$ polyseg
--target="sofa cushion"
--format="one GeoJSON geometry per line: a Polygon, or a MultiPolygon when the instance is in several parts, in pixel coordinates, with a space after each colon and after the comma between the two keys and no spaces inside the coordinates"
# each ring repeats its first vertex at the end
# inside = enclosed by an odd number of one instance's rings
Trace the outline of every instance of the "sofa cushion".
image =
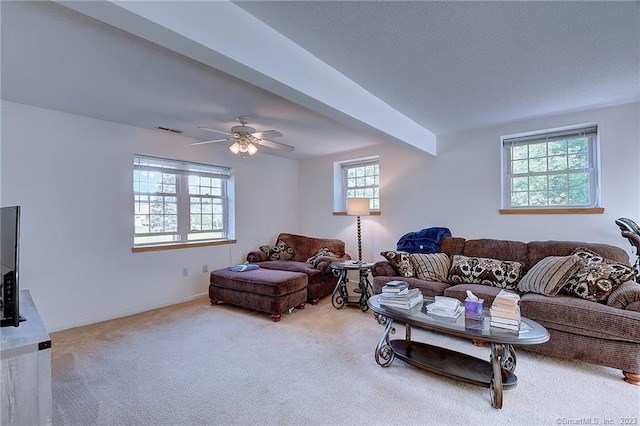
{"type": "Polygon", "coordinates": [[[448,287],[444,291],[444,296],[455,298],[462,302],[467,298],[467,291],[471,291],[476,296],[484,301],[484,308],[489,308],[496,296],[502,289],[498,287],[489,286],[480,284],[459,284],[448,287]]]}
{"type": "Polygon", "coordinates": [[[571,255],[576,248],[583,247],[593,251],[608,259],[625,264],[629,265],[629,257],[627,252],[621,248],[605,244],[579,242],[565,241],[534,241],[527,243],[528,251],[528,258],[529,266],[534,265],[542,259],[548,256],[566,256],[571,255]]]}
{"type": "Polygon", "coordinates": [[[332,257],[336,258],[340,256],[338,256],[327,248],[325,247],[321,247],[314,256],[311,257],[307,259],[306,263],[312,264],[315,268],[315,264],[317,260],[323,257],[332,257]]]}
{"type": "Polygon", "coordinates": [[[488,239],[478,239],[474,240],[466,240],[463,251],[461,254],[468,257],[479,257],[495,259],[505,261],[515,261],[525,266],[525,272],[532,264],[528,264],[528,251],[526,243],[519,241],[488,239]]]}
{"type": "Polygon", "coordinates": [[[548,296],[554,296],[560,291],[567,281],[582,265],[582,261],[576,256],[548,256],[537,263],[529,270],[519,282],[517,287],[520,292],[530,292],[542,294],[548,296]]]}
{"type": "Polygon", "coordinates": [[[410,260],[410,254],[406,252],[402,251],[383,251],[379,253],[394,267],[394,268],[400,276],[405,277],[411,277],[415,276],[415,271],[412,264],[410,260]]]}
{"type": "Polygon", "coordinates": [[[336,239],[321,238],[305,236],[287,233],[280,233],[277,239],[283,241],[289,246],[293,248],[295,252],[293,258],[290,260],[304,262],[309,258],[316,254],[319,249],[323,247],[327,248],[334,253],[341,257],[345,256],[345,245],[343,241],[336,239]]]}
{"type": "Polygon", "coordinates": [[[522,296],[520,300],[521,315],[537,322],[549,329],[558,330],[569,333],[603,339],[640,343],[640,327],[638,327],[638,313],[614,308],[604,305],[561,293],[554,297],[547,297],[543,295],[533,293],[529,293],[522,296]]]}
{"type": "Polygon", "coordinates": [[[443,282],[447,282],[448,272],[451,264],[451,260],[447,254],[443,253],[423,254],[416,253],[408,255],[410,262],[415,272],[415,276],[420,279],[431,281],[443,282]]]}
{"type": "Polygon", "coordinates": [[[258,262],[257,264],[263,269],[280,270],[285,271],[306,273],[308,280],[308,284],[323,282],[324,279],[322,271],[318,269],[313,268],[313,266],[305,262],[290,261],[272,261],[258,262]]]}
{"type": "Polygon", "coordinates": [[[609,306],[620,309],[636,310],[636,311],[640,312],[640,283],[629,281],[624,283],[614,290],[612,292],[608,298],[606,304],[609,306]]]}
{"type": "Polygon", "coordinates": [[[573,255],[579,257],[583,262],[582,267],[570,277],[561,291],[591,301],[605,301],[613,290],[618,287],[623,283],[633,279],[637,273],[637,270],[631,267],[603,257],[597,253],[583,247],[574,250],[573,255]]]}
{"type": "Polygon", "coordinates": [[[458,284],[464,283],[488,285],[508,289],[515,290],[518,282],[522,276],[523,266],[520,262],[514,261],[504,261],[496,259],[479,257],[471,257],[459,255],[454,255],[449,272],[447,280],[449,283],[458,284]]]}
{"type": "Polygon", "coordinates": [[[464,247],[465,245],[466,239],[459,237],[444,237],[440,243],[440,247],[439,252],[445,253],[451,258],[457,254],[463,254],[464,247]]]}
{"type": "Polygon", "coordinates": [[[264,245],[259,247],[260,250],[265,253],[270,260],[288,260],[292,259],[295,253],[293,248],[291,247],[285,242],[281,240],[278,240],[275,246],[264,245]]]}

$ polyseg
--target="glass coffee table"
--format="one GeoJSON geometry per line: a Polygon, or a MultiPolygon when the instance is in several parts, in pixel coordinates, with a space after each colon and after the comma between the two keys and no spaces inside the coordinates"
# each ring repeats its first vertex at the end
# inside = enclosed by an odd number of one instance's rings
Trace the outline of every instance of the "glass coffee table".
{"type": "Polygon", "coordinates": [[[543,326],[532,320],[522,317],[519,331],[512,331],[491,327],[489,310],[484,308],[484,319],[480,321],[466,319],[463,311],[458,318],[439,317],[427,312],[426,306],[435,300],[426,297],[423,302],[409,310],[385,307],[379,303],[379,295],[375,295],[368,299],[368,305],[376,315],[378,323],[385,327],[375,351],[376,362],[383,367],[388,367],[396,357],[416,367],[448,377],[476,385],[490,388],[492,407],[502,409],[502,397],[503,389],[511,389],[517,385],[517,378],[514,373],[516,366],[516,354],[514,346],[541,344],[549,340],[549,333],[543,326]],[[449,335],[491,344],[491,353],[488,361],[463,353],[417,341],[411,341],[411,327],[438,332],[449,335]],[[395,334],[394,321],[405,324],[405,339],[389,339],[389,334],[395,334]]]}

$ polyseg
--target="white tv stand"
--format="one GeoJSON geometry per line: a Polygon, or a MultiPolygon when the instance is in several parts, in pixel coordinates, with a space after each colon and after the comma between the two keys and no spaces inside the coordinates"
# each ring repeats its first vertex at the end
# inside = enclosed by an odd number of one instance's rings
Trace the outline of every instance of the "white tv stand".
{"type": "Polygon", "coordinates": [[[26,321],[20,323],[19,327],[8,326],[0,328],[0,364],[1,374],[0,378],[1,398],[0,425],[52,425],[51,346],[51,340],[42,322],[28,290],[22,290],[20,294],[20,314],[25,317],[26,321]]]}

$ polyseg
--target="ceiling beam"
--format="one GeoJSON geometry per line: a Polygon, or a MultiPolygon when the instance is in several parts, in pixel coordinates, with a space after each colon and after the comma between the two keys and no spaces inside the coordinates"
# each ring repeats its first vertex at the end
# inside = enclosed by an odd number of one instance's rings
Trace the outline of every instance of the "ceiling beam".
{"type": "Polygon", "coordinates": [[[432,155],[436,155],[436,135],[419,125],[250,14],[228,1],[182,2],[178,1],[124,2],[94,1],[57,1],[62,5],[227,73],[353,128],[369,132],[383,140],[398,144],[406,144],[432,155]]]}

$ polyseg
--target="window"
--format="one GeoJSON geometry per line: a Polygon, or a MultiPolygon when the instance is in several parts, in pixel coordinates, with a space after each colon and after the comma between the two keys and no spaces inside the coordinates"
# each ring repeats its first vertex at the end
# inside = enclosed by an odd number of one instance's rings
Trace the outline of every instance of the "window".
{"type": "Polygon", "coordinates": [[[337,211],[346,211],[346,202],[347,198],[360,197],[365,197],[370,199],[370,210],[376,211],[380,211],[379,178],[379,164],[377,156],[368,158],[336,163],[339,167],[338,171],[340,182],[336,187],[337,202],[333,208],[337,211]]]}
{"type": "Polygon", "coordinates": [[[134,246],[209,240],[230,239],[230,227],[229,199],[232,171],[228,168],[139,155],[135,155],[133,176],[134,196],[134,215],[135,223],[134,246]]]}
{"type": "Polygon", "coordinates": [[[578,127],[551,130],[532,134],[502,138],[503,152],[503,207],[507,209],[531,208],[538,209],[578,207],[588,208],[598,206],[599,200],[598,140],[597,125],[586,125],[578,127]]]}

